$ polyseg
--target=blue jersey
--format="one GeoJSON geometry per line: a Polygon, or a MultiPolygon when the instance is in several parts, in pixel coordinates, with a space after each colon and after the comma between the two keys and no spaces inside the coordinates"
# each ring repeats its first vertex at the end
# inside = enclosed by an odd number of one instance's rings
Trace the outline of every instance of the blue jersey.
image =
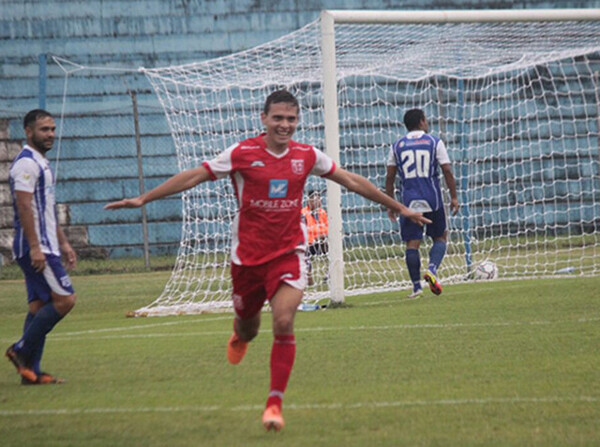
{"type": "Polygon", "coordinates": [[[442,207],[442,197],[439,178],[439,165],[450,162],[443,142],[438,138],[420,131],[413,131],[393,144],[388,165],[395,164],[402,184],[402,201],[405,205],[413,210],[423,212],[436,211],[442,207]]]}
{"type": "Polygon", "coordinates": [[[33,194],[32,207],[35,230],[43,253],[60,256],[60,252],[57,234],[57,222],[54,179],[48,160],[37,151],[26,145],[15,159],[10,168],[9,179],[14,211],[14,222],[15,236],[13,244],[13,254],[16,259],[21,258],[29,252],[29,246],[24,234],[16,207],[16,191],[23,191],[33,194]]]}

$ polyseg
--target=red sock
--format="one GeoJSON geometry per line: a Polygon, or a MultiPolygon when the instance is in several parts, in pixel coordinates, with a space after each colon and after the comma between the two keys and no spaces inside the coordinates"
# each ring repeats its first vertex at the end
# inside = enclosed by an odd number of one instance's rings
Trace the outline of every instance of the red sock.
{"type": "Polygon", "coordinates": [[[295,337],[292,333],[291,335],[276,335],[272,346],[270,366],[271,376],[271,382],[269,395],[266,406],[276,405],[281,408],[283,396],[290,376],[294,361],[296,348],[295,341],[295,337]]]}

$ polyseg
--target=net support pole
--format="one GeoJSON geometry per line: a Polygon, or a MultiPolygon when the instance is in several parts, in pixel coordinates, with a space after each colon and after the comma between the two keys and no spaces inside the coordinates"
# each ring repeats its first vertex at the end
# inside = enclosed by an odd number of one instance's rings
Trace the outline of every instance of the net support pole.
{"type": "Polygon", "coordinates": [[[598,133],[597,138],[598,160],[600,164],[600,96],[599,85],[600,71],[595,71],[593,76],[594,84],[594,91],[596,102],[597,135],[598,133]]]}
{"type": "Polygon", "coordinates": [[[470,216],[468,190],[468,168],[467,143],[465,139],[464,120],[464,109],[465,105],[464,90],[464,83],[463,79],[458,79],[458,123],[459,143],[461,155],[461,177],[462,215],[463,238],[465,254],[465,262],[467,273],[471,273],[472,265],[470,222],[470,216]]]}
{"type": "Polygon", "coordinates": [[[47,56],[44,52],[38,55],[39,67],[39,86],[38,99],[40,109],[46,109],[46,97],[47,75],[47,56]]]}
{"type": "MultiPolygon", "coordinates": [[[[132,101],[136,148],[138,172],[139,189],[140,195],[144,193],[144,181],[140,131],[139,124],[139,118],[138,111],[137,96],[135,91],[131,91],[130,93],[132,101]]],[[[149,247],[148,227],[146,206],[143,204],[141,208],[142,216],[143,250],[145,266],[148,270],[150,268],[149,247]]]]}
{"type": "MultiPolygon", "coordinates": [[[[339,121],[337,91],[335,40],[333,16],[326,11],[321,12],[321,29],[323,88],[325,139],[325,151],[334,161],[338,167],[340,163],[339,148],[339,121]]],[[[340,185],[334,182],[329,182],[327,188],[327,201],[329,217],[329,230],[328,237],[329,251],[330,297],[333,304],[341,304],[344,300],[344,271],[342,231],[341,196],[340,185]]]]}

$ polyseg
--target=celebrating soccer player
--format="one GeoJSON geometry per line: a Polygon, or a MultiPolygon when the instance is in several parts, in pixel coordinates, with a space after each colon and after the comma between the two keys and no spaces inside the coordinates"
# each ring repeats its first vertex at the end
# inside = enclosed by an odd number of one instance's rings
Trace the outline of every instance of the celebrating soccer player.
{"type": "Polygon", "coordinates": [[[337,167],[330,157],[313,147],[291,140],[299,121],[298,100],[289,92],[280,89],[267,97],[261,117],[266,132],[231,146],[213,160],[203,162],[201,167],[180,172],[152,190],[136,198],[126,199],[106,205],[107,209],[137,207],[154,200],[189,189],[203,182],[229,176],[233,182],[239,210],[232,224],[231,268],[234,312],[233,333],[228,342],[227,355],[229,363],[236,364],[241,362],[246,352],[248,344],[258,334],[262,307],[267,299],[270,303],[272,314],[272,327],[274,338],[270,361],[271,384],[262,420],[266,429],[279,431],[285,425],[281,410],[283,397],[295,358],[294,318],[307,282],[304,254],[307,244],[301,219],[302,195],[307,177],[312,174],[322,176],[387,207],[419,225],[430,222],[419,213],[412,211],[384,194],[365,178],[337,167]]]}
{"type": "MultiPolygon", "coordinates": [[[[442,288],[437,276],[437,271],[446,252],[447,237],[446,220],[439,180],[438,166],[440,166],[451,196],[450,209],[455,216],[459,209],[455,181],[444,142],[438,138],[428,134],[428,123],[424,112],[419,109],[411,109],[404,114],[404,121],[408,134],[393,144],[388,158],[386,180],[386,193],[394,198],[396,174],[400,177],[402,186],[402,201],[409,209],[421,212],[433,222],[426,225],[426,234],[434,240],[429,255],[429,266],[423,277],[435,295],[441,294],[442,288]]],[[[419,249],[423,234],[423,228],[401,215],[401,235],[406,244],[406,262],[413,288],[410,298],[418,297],[422,292],[420,277],[420,260],[419,249]]],[[[390,219],[396,220],[397,214],[392,209],[388,212],[390,219]]]]}
{"type": "Polygon", "coordinates": [[[12,164],[10,170],[10,187],[15,214],[14,219],[15,236],[13,246],[13,254],[24,273],[29,307],[21,339],[7,349],[6,355],[18,370],[23,384],[45,384],[62,383],[60,379],[41,371],[40,365],[47,333],[73,308],[76,298],[70,279],[61,262],[61,253],[69,268],[74,268],[76,261],[76,255],[57,221],[55,201],[55,181],[45,154],[52,148],[56,126],[52,115],[44,110],[37,109],[29,112],[23,119],[27,142],[12,164]]]}

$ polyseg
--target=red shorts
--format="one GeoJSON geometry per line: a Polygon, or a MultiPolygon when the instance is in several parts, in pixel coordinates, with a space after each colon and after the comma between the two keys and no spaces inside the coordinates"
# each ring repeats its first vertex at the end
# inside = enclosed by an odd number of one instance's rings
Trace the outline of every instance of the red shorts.
{"type": "Polygon", "coordinates": [[[261,265],[253,266],[242,266],[231,263],[231,270],[233,289],[233,305],[236,315],[243,320],[251,318],[260,312],[266,300],[270,300],[275,294],[281,285],[285,283],[299,290],[304,290],[307,282],[305,254],[302,252],[293,252],[281,256],[261,265]]]}

